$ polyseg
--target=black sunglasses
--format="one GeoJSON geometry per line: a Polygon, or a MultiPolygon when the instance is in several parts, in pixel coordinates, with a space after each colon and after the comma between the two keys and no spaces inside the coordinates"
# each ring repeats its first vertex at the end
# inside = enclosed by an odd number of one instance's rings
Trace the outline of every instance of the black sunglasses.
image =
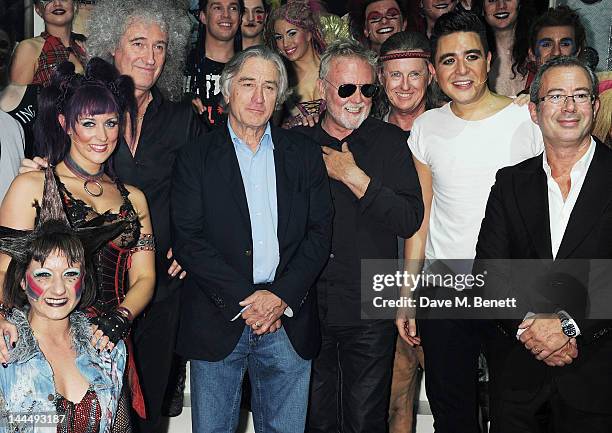
{"type": "Polygon", "coordinates": [[[344,84],[337,86],[332,83],[328,79],[323,79],[332,86],[337,89],[338,96],[341,98],[347,98],[354,94],[358,87],[362,95],[367,98],[372,98],[376,94],[378,90],[378,86],[375,84],[344,84]]]}

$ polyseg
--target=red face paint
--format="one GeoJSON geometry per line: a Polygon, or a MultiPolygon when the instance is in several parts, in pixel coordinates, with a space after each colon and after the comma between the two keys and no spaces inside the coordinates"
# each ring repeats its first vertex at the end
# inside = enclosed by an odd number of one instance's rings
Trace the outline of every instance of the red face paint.
{"type": "Polygon", "coordinates": [[[384,16],[388,20],[393,20],[398,18],[401,12],[396,8],[391,8],[386,11],[384,15],[377,11],[373,11],[369,13],[366,19],[368,22],[372,24],[380,22],[384,16]]]}
{"type": "Polygon", "coordinates": [[[255,17],[255,19],[257,23],[258,24],[259,24],[263,23],[264,19],[264,18],[263,14],[257,14],[255,17]]]}
{"type": "Polygon", "coordinates": [[[44,290],[29,273],[26,276],[26,292],[27,296],[37,301],[41,297],[44,292],[44,290]]]}

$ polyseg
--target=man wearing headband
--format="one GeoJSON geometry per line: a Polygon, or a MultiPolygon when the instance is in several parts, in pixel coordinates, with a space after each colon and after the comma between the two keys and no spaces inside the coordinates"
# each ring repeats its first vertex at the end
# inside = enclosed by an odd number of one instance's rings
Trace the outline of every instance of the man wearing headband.
{"type": "MultiPolygon", "coordinates": [[[[429,40],[420,32],[401,32],[393,35],[382,44],[380,52],[378,77],[385,91],[378,96],[380,101],[376,115],[383,120],[399,127],[409,136],[414,120],[428,109],[434,108],[429,86],[433,79],[434,69],[429,60],[431,55],[429,40]]],[[[396,323],[400,332],[396,344],[389,409],[389,433],[408,433],[413,431],[414,400],[418,381],[418,367],[424,365],[422,348],[409,344],[404,326],[407,320],[406,312],[400,308],[396,323]]],[[[409,257],[411,252],[404,252],[407,240],[398,237],[398,253],[400,258],[409,257]]]]}
{"type": "Polygon", "coordinates": [[[320,144],[329,177],[335,212],[333,224],[332,249],[328,263],[317,284],[317,292],[322,335],[322,349],[313,364],[308,432],[348,431],[358,433],[386,433],[395,339],[395,332],[392,319],[394,312],[387,311],[386,320],[362,320],[360,299],[361,263],[363,259],[389,259],[395,266],[397,262],[397,236],[410,237],[420,226],[423,216],[423,206],[418,181],[403,132],[400,128],[369,116],[376,90],[376,59],[373,52],[351,42],[338,42],[329,46],[322,57],[318,83],[319,91],[328,107],[320,123],[311,128],[303,127],[297,128],[320,144]],[[342,377],[341,390],[338,386],[340,373],[342,377]]]}
{"type": "MultiPolygon", "coordinates": [[[[425,259],[425,272],[434,260],[444,260],[450,276],[470,273],[478,234],[488,195],[498,169],[536,155],[542,151],[541,133],[531,120],[527,109],[513,104],[511,99],[491,92],[486,83],[491,57],[487,44],[484,24],[475,13],[456,11],[441,16],[435,24],[431,40],[435,77],[441,89],[452,100],[448,105],[427,111],[415,120],[408,141],[423,190],[426,219],[416,235],[409,239],[407,250],[416,274],[422,270],[416,263],[425,259]]],[[[478,320],[462,320],[461,310],[418,308],[418,336],[414,319],[408,317],[401,332],[413,344],[422,344],[426,361],[426,389],[437,433],[476,433],[480,431],[478,424],[477,375],[480,344],[478,320]]],[[[416,289],[430,299],[454,303],[460,286],[426,287],[416,289]]]]}

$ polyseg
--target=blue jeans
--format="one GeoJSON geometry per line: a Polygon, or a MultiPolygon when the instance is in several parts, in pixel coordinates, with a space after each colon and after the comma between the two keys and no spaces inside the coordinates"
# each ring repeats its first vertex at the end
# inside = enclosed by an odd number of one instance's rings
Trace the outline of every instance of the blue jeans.
{"type": "Polygon", "coordinates": [[[191,360],[190,369],[192,412],[192,427],[194,433],[234,433],[238,425],[241,396],[241,385],[245,371],[248,367],[252,390],[252,406],[254,426],[257,433],[296,433],[304,431],[310,378],[311,361],[302,359],[294,350],[283,327],[274,333],[258,336],[253,333],[250,327],[246,326],[239,341],[231,354],[221,361],[213,362],[198,360],[191,360]]]}

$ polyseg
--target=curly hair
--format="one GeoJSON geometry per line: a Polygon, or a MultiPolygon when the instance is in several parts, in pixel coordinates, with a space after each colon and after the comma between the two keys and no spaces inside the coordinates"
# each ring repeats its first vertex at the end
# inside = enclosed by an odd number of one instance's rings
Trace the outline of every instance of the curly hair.
{"type": "Polygon", "coordinates": [[[311,33],[313,46],[314,49],[319,55],[325,51],[326,45],[318,19],[318,15],[324,8],[315,0],[289,0],[287,3],[273,10],[268,17],[264,35],[266,43],[273,50],[278,51],[276,45],[274,37],[275,32],[274,25],[277,20],[285,20],[294,25],[311,33]]]}
{"type": "Polygon", "coordinates": [[[164,68],[157,82],[158,87],[166,97],[174,101],[181,99],[184,66],[191,26],[186,9],[179,7],[178,2],[171,0],[99,0],[88,24],[88,28],[90,36],[86,43],[88,55],[100,57],[108,61],[113,62],[112,54],[129,25],[137,21],[158,24],[162,30],[168,34],[168,44],[164,68]]]}

